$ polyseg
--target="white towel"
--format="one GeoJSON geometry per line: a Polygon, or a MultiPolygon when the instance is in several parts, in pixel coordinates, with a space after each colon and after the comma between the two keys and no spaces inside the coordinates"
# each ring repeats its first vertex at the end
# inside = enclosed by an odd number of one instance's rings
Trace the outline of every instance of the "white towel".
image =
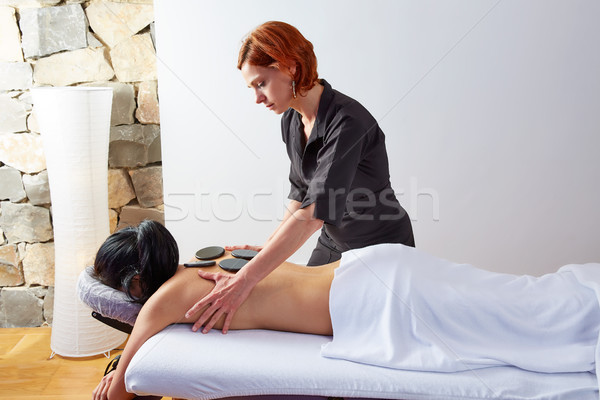
{"type": "Polygon", "coordinates": [[[489,272],[468,265],[452,263],[399,244],[385,244],[345,252],[331,287],[330,306],[334,334],[333,340],[322,347],[321,356],[404,370],[452,372],[495,366],[511,365],[527,370],[547,373],[594,371],[600,323],[600,309],[595,291],[599,284],[583,284],[577,278],[593,281],[600,277],[600,263],[565,267],[557,272],[540,277],[519,276],[489,272]]]}

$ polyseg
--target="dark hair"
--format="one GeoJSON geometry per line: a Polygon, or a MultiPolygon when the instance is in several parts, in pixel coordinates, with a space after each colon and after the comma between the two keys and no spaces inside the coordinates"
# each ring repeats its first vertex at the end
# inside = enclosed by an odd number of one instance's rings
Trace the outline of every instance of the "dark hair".
{"type": "Polygon", "coordinates": [[[296,90],[300,93],[306,92],[316,84],[318,79],[317,62],[312,43],[305,38],[294,26],[281,21],[270,21],[264,23],[251,32],[243,41],[239,52],[237,68],[241,69],[243,64],[247,62],[252,65],[264,67],[275,67],[283,72],[295,65],[296,71],[294,76],[290,76],[296,83],[296,90]]]}
{"type": "Polygon", "coordinates": [[[124,291],[133,301],[143,304],[161,285],[174,275],[178,267],[179,255],[177,244],[170,232],[160,223],[150,220],[144,220],[137,226],[127,227],[110,235],[98,250],[94,264],[94,272],[100,281],[110,287],[124,291]],[[131,283],[135,275],[139,275],[139,281],[142,293],[141,297],[135,299],[131,294],[131,283]]]}

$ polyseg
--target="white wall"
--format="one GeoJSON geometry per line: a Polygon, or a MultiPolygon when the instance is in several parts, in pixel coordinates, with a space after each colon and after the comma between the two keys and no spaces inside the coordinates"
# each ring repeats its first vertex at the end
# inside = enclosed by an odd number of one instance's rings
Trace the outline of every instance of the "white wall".
{"type": "MultiPolygon", "coordinates": [[[[315,45],[320,74],[339,90],[362,102],[379,121],[387,137],[393,187],[413,219],[417,246],[436,255],[490,269],[539,275],[567,263],[600,261],[600,156],[600,27],[597,23],[600,7],[597,1],[394,1],[279,1],[257,0],[251,2],[155,0],[165,199],[167,224],[179,242],[183,259],[189,258],[197,248],[212,244],[262,243],[279,222],[288,189],[287,177],[289,165],[279,131],[279,117],[255,103],[236,66],[238,48],[245,33],[264,21],[278,19],[294,24],[315,45]]],[[[314,240],[292,259],[305,262],[314,240]]]]}

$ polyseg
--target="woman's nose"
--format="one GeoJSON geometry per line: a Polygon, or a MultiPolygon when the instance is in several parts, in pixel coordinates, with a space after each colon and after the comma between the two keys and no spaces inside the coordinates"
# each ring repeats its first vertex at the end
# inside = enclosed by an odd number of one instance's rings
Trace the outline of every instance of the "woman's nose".
{"type": "Polygon", "coordinates": [[[256,90],[255,93],[255,100],[256,104],[260,104],[260,103],[264,102],[265,98],[264,93],[263,95],[260,91],[256,90]]]}

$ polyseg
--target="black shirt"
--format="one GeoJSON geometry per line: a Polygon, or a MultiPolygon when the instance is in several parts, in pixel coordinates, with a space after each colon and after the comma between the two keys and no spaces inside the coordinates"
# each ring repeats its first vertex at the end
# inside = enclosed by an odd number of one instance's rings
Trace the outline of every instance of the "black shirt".
{"type": "Polygon", "coordinates": [[[375,119],[360,103],[334,89],[324,80],[320,80],[324,87],[313,129],[306,144],[303,124],[299,113],[290,107],[282,116],[282,135],[291,163],[290,174],[291,190],[288,197],[301,203],[301,209],[315,203],[314,217],[324,221],[324,229],[342,250],[380,243],[400,243],[414,245],[410,220],[396,198],[389,180],[389,168],[384,135],[375,119]]]}

